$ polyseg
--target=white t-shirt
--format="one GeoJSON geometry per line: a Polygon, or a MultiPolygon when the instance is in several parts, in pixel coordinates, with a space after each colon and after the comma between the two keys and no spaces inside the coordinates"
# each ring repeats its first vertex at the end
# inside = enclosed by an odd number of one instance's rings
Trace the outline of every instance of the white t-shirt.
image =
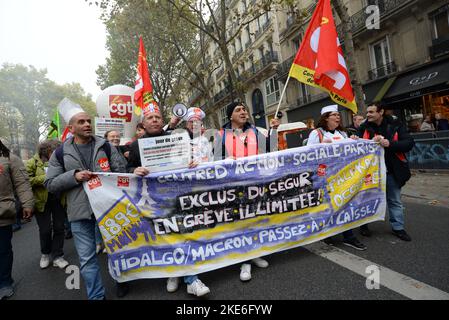
{"type": "Polygon", "coordinates": [[[332,133],[323,129],[322,131],[323,133],[323,137],[321,143],[318,132],[319,129],[315,129],[310,133],[307,142],[307,146],[322,143],[325,141],[323,140],[329,139],[333,141],[331,142],[339,142],[343,140],[348,138],[345,132],[342,132],[337,130],[336,129],[334,133],[332,133]]]}

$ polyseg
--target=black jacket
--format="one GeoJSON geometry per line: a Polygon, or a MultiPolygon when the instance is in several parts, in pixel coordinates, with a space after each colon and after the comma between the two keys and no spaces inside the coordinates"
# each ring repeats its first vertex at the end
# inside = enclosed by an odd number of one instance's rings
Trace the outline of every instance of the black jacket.
{"type": "Polygon", "coordinates": [[[403,186],[410,179],[411,175],[407,160],[402,160],[398,157],[398,153],[404,154],[410,151],[414,145],[414,141],[412,136],[407,131],[400,121],[396,120],[390,116],[384,116],[383,120],[380,126],[374,123],[366,121],[359,126],[358,136],[363,138],[366,131],[371,139],[376,135],[381,135],[390,142],[390,146],[385,149],[385,161],[388,174],[392,174],[399,186],[403,186]],[[398,135],[398,140],[393,142],[396,132],[398,135]]]}
{"type": "MultiPolygon", "coordinates": [[[[136,168],[141,166],[141,161],[138,140],[133,141],[129,146],[129,152],[130,150],[127,167],[127,172],[132,173],[133,173],[136,168]]],[[[150,135],[147,133],[139,139],[145,138],[162,136],[169,135],[172,133],[169,131],[162,131],[161,133],[153,135],[150,135]]]]}

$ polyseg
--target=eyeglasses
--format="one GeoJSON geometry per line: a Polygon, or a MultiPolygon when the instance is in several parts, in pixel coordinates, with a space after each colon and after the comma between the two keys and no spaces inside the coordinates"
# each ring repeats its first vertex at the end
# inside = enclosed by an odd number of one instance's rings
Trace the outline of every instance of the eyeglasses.
{"type": "Polygon", "coordinates": [[[332,116],[336,116],[340,117],[340,114],[338,113],[332,113],[328,116],[330,117],[332,116]]]}

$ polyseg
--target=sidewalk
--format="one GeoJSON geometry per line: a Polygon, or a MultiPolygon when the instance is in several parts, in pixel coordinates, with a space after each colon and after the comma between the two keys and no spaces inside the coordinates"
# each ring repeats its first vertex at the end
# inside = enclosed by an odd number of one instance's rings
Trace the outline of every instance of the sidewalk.
{"type": "Polygon", "coordinates": [[[414,171],[411,178],[402,189],[403,200],[414,200],[419,202],[437,206],[440,206],[449,208],[449,173],[424,173],[414,171]]]}

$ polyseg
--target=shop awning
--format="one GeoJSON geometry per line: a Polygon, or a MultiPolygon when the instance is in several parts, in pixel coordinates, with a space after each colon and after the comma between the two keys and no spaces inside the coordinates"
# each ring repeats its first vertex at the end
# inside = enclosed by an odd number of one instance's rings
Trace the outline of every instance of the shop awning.
{"type": "Polygon", "coordinates": [[[391,77],[391,78],[380,80],[381,81],[372,82],[363,86],[363,90],[365,95],[365,101],[368,103],[375,102],[379,102],[384,96],[394,82],[396,78],[397,77],[391,77]]]}
{"type": "Polygon", "coordinates": [[[415,70],[398,75],[382,100],[387,104],[422,96],[427,94],[444,90],[449,88],[449,59],[445,59],[445,60],[432,63],[415,70]]]}

